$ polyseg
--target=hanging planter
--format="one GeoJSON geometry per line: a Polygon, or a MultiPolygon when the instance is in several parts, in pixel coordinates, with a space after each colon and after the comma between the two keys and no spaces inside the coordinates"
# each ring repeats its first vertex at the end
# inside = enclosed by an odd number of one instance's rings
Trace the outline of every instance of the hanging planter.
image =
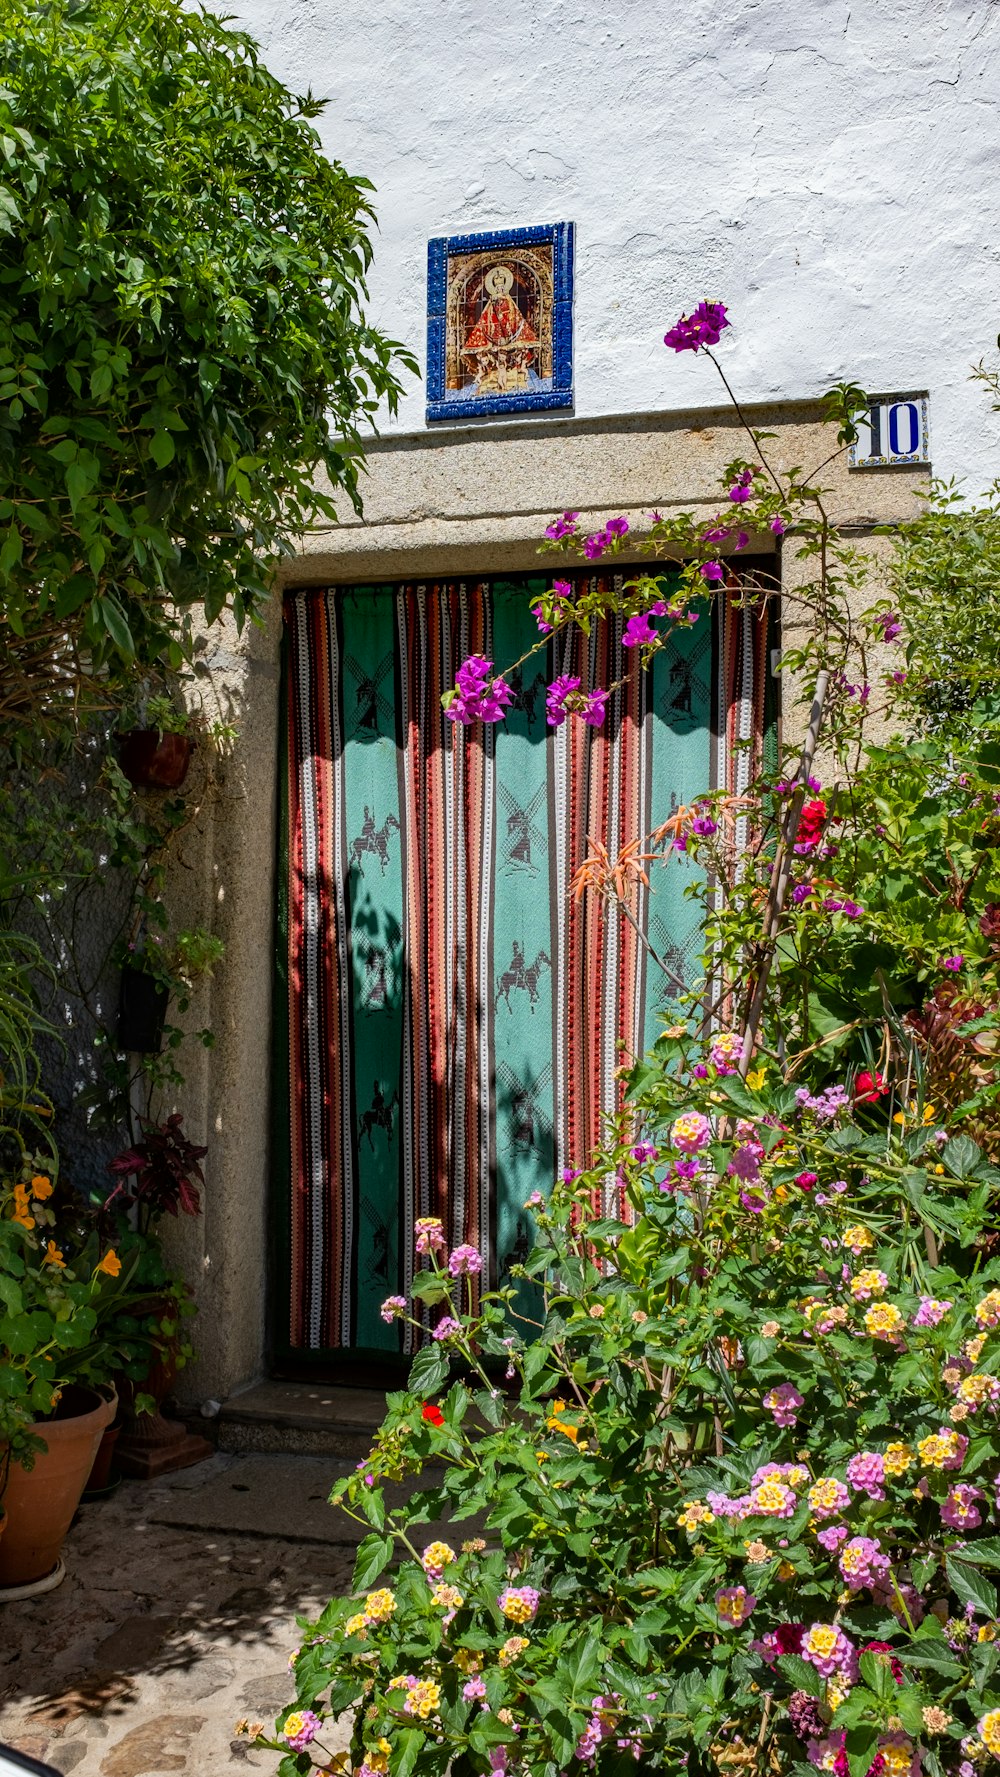
{"type": "Polygon", "coordinates": [[[119,740],[119,761],[123,772],[135,788],[176,789],[183,784],[190,764],[194,743],[187,735],[157,728],[136,728],[124,734],[119,740]]]}
{"type": "Polygon", "coordinates": [[[127,1053],[156,1054],[161,1050],[168,1002],[168,988],[153,975],[131,964],[125,964],[121,971],[117,1028],[118,1047],[127,1053]]]}

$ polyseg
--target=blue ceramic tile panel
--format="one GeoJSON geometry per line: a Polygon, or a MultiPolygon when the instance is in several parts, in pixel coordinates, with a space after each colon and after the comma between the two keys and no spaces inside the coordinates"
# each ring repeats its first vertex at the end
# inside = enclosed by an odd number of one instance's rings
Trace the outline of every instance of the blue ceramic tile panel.
{"type": "Polygon", "coordinates": [[[572,406],[572,322],[574,227],[570,222],[434,239],[428,243],[428,310],[427,419],[438,421],[572,406]]]}

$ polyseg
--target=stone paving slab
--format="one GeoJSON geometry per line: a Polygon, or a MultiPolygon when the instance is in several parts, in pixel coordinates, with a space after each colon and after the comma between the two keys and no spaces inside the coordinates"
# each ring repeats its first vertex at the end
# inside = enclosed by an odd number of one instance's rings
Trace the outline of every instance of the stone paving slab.
{"type": "MultiPolygon", "coordinates": [[[[250,1751],[232,1735],[238,1717],[269,1720],[293,1695],[286,1661],[300,1639],[295,1618],[316,1616],[329,1597],[350,1587],[354,1557],[350,1521],[322,1502],[343,1464],[303,1457],[217,1455],[199,1466],[151,1484],[127,1480],[108,1500],[82,1508],[65,1548],[67,1578],[54,1593],[0,1608],[0,1739],[77,1777],[210,1777],[249,1765],[269,1774],[275,1767],[274,1755],[250,1751]]],[[[346,1736],[326,1742],[336,1751],[346,1736]]]]}

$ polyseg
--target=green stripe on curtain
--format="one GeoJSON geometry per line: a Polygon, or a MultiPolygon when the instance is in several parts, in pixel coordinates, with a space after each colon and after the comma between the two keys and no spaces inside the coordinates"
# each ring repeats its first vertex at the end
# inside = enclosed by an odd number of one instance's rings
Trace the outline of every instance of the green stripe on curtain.
{"type": "MultiPolygon", "coordinates": [[[[533,1239],[528,1194],[548,1191],[557,1167],[585,1164],[621,1091],[617,1070],[652,1042],[676,992],[645,960],[629,922],[569,893],[571,879],[594,839],[616,852],[713,781],[743,774],[740,736],[759,757],[768,617],[730,600],[724,614],[676,635],[645,674],[621,645],[619,623],[557,639],[514,673],[515,702],[504,724],[463,729],[446,721],[439,701],[464,657],[483,652],[505,666],[537,638],[527,603],[548,581],[523,579],[309,590],[286,600],[285,925],[279,919],[279,995],[286,964],[287,1059],[276,1041],[278,1154],[276,1354],[286,1358],[344,1351],[392,1356],[410,1342],[378,1313],[385,1295],[409,1292],[416,1218],[441,1215],[451,1244],[470,1241],[486,1253],[485,1282],[504,1284],[533,1239]],[[546,725],[545,685],[557,670],[608,685],[619,679],[602,730],[572,719],[556,730],[546,725]]],[[[635,900],[638,920],[681,983],[693,976],[699,911],[682,893],[694,867],[678,857],[635,900]]]]}

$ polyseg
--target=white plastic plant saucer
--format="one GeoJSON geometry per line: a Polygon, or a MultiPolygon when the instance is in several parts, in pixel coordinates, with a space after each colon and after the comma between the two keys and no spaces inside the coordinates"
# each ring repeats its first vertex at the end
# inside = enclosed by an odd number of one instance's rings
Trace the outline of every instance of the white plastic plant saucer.
{"type": "Polygon", "coordinates": [[[46,1575],[36,1580],[24,1584],[0,1588],[0,1605],[23,1600],[42,1595],[55,1589],[61,1584],[66,1574],[65,1561],[60,1557],[55,1567],[46,1575]]]}

